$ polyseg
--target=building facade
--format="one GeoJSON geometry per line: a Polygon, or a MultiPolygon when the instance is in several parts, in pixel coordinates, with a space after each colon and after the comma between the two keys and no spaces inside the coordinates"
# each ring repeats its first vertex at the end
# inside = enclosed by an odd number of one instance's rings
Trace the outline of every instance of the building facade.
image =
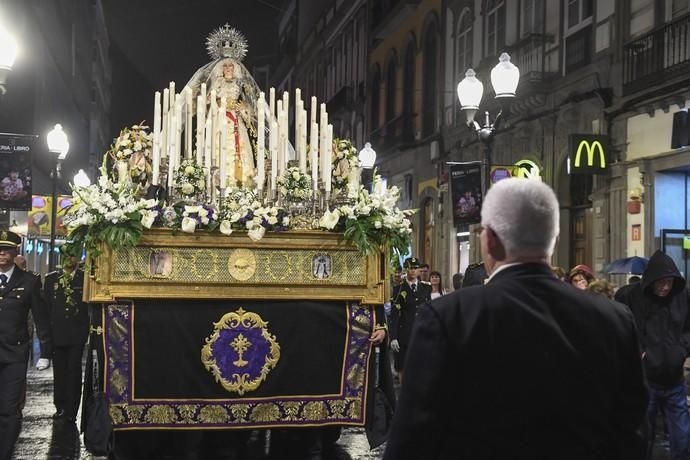
{"type": "MultiPolygon", "coordinates": [[[[0,5],[0,17],[17,40],[20,50],[14,66],[7,79],[7,92],[0,101],[0,132],[34,135],[36,139],[33,155],[33,193],[47,195],[51,193],[50,169],[54,163],[54,155],[47,150],[46,136],[56,123],[61,123],[69,138],[70,150],[62,168],[62,179],[58,184],[58,194],[71,193],[68,186],[79,169],[84,169],[93,180],[102,155],[110,143],[110,97],[111,75],[108,34],[101,0],[80,1],[64,0],[49,2],[7,0],[0,5]]],[[[30,268],[41,271],[47,266],[47,248],[37,256],[37,248],[45,243],[39,239],[33,243],[34,253],[28,255],[30,268]]],[[[12,220],[21,226],[26,219],[26,213],[12,213],[12,220]]]]}
{"type": "Polygon", "coordinates": [[[629,255],[649,256],[656,248],[667,248],[685,273],[689,268],[683,244],[688,221],[688,175],[690,160],[690,123],[687,109],[690,98],[690,87],[683,73],[690,54],[686,41],[689,19],[688,0],[513,0],[389,0],[304,2],[294,1],[298,24],[292,84],[328,102],[330,112],[337,115],[336,133],[354,139],[358,148],[368,140],[377,152],[377,168],[390,184],[400,187],[403,208],[416,208],[412,253],[442,273],[447,284],[453,274],[480,260],[477,226],[454,228],[452,216],[453,204],[448,182],[448,162],[483,162],[486,158],[484,147],[467,127],[465,114],[460,110],[456,90],[467,69],[473,68],[486,89],[480,109],[495,116],[501,107],[494,101],[489,76],[501,53],[506,51],[522,73],[516,96],[497,131],[492,144],[492,165],[512,165],[523,159],[536,166],[542,179],[554,188],[561,204],[561,235],[552,263],[567,268],[583,262],[601,274],[609,261],[629,255]],[[603,170],[576,174],[573,141],[585,136],[597,136],[606,144],[603,170]],[[366,56],[366,68],[355,69],[366,56]],[[338,104],[349,109],[338,113],[338,104]]]}

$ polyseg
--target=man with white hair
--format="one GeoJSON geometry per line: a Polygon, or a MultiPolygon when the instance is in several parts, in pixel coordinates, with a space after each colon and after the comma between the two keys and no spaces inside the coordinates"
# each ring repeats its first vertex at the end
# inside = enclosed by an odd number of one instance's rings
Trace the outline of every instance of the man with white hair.
{"type": "Polygon", "coordinates": [[[489,459],[629,460],[644,457],[644,444],[636,432],[644,419],[647,399],[634,320],[627,308],[606,298],[576,289],[553,276],[549,263],[559,232],[559,205],[553,190],[538,180],[506,179],[492,186],[483,203],[481,245],[483,259],[490,277],[486,284],[462,289],[419,307],[406,363],[407,378],[403,383],[384,460],[489,459]]]}

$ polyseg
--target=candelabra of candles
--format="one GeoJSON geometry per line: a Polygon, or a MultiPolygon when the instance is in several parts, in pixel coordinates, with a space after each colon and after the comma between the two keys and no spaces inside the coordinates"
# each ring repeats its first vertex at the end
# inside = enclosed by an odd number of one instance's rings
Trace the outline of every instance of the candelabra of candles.
{"type": "Polygon", "coordinates": [[[194,105],[193,90],[187,86],[178,94],[175,90],[175,83],[171,82],[169,87],[155,93],[154,105],[152,165],[152,184],[157,188],[165,187],[169,198],[174,196],[174,174],[183,159],[193,159],[205,172],[205,199],[208,204],[220,205],[227,190],[239,187],[252,189],[263,202],[273,205],[285,205],[278,191],[278,178],[287,171],[289,161],[294,160],[301,173],[310,177],[312,185],[312,199],[304,204],[314,215],[329,208],[331,190],[333,125],[329,123],[325,104],[318,104],[317,97],[312,97],[308,114],[299,88],[294,91],[294,135],[290,136],[288,122],[290,110],[290,95],[287,91],[277,100],[275,88],[270,88],[268,102],[261,91],[256,100],[256,143],[256,151],[249,145],[242,146],[238,138],[242,121],[230,111],[226,97],[218,99],[214,90],[207,93],[206,85],[202,84],[194,105]],[[250,155],[251,163],[254,167],[250,174],[237,174],[247,162],[242,155],[250,155]]]}

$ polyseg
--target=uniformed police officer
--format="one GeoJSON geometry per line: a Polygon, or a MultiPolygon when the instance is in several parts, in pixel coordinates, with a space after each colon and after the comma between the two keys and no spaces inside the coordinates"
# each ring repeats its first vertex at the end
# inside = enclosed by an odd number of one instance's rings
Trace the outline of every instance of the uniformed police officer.
{"type": "Polygon", "coordinates": [[[394,288],[391,302],[390,327],[390,347],[395,352],[394,361],[394,366],[402,382],[405,355],[411,335],[416,311],[418,306],[430,300],[431,292],[431,285],[418,279],[418,271],[420,264],[417,258],[412,257],[405,260],[406,278],[400,285],[394,288]]]}
{"type": "Polygon", "coordinates": [[[79,259],[75,256],[65,254],[61,269],[46,275],[44,286],[45,298],[49,306],[51,330],[53,346],[54,390],[54,402],[56,409],[53,419],[63,419],[71,422],[75,421],[81,397],[82,383],[81,363],[83,351],[89,333],[89,318],[88,305],[82,300],[83,292],[84,273],[78,266],[79,259]]]}
{"type": "Polygon", "coordinates": [[[14,262],[18,247],[21,243],[20,235],[1,229],[0,234],[0,460],[9,460],[20,431],[22,414],[20,407],[23,397],[26,381],[26,374],[31,342],[28,332],[27,319],[30,309],[33,315],[41,345],[41,352],[44,363],[50,356],[50,336],[46,307],[41,296],[40,279],[16,266],[14,262]]]}

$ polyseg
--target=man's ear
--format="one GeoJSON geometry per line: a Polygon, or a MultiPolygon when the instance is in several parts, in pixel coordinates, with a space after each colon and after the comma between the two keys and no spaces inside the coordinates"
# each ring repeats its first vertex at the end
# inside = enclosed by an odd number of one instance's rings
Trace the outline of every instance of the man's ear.
{"type": "Polygon", "coordinates": [[[489,227],[486,228],[487,236],[487,240],[489,253],[493,259],[497,261],[501,261],[505,260],[507,256],[504,245],[497,234],[489,227]]]}

